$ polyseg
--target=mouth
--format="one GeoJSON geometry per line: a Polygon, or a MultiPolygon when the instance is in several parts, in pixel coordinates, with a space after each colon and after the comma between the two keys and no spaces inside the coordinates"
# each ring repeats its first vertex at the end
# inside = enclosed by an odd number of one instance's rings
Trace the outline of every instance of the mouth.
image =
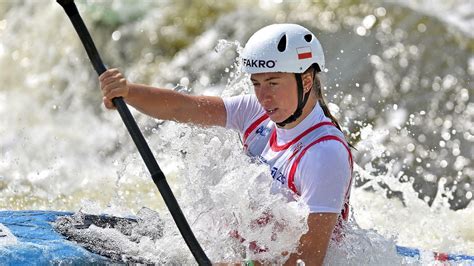
{"type": "Polygon", "coordinates": [[[275,113],[278,109],[279,108],[275,108],[271,109],[265,109],[266,113],[269,115],[271,115],[275,113]]]}

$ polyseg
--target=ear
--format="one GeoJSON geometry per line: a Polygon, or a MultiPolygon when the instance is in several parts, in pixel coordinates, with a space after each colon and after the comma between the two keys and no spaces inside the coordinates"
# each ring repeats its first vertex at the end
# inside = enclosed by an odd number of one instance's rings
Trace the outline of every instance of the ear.
{"type": "Polygon", "coordinates": [[[304,93],[306,93],[312,89],[313,85],[313,77],[311,71],[310,73],[306,73],[302,74],[302,79],[304,91],[304,93]]]}

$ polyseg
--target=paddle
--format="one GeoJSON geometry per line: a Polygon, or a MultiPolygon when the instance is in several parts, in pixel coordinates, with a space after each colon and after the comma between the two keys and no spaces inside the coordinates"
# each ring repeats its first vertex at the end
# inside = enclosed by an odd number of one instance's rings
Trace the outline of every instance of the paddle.
{"type": "MultiPolygon", "coordinates": [[[[142,134],[122,97],[113,98],[113,102],[117,109],[149,171],[154,182],[158,188],[177,226],[185,241],[197,262],[201,265],[212,265],[204,252],[196,239],[179,206],[177,201],[172,192],[168,184],[164,175],[154,157],[142,134]]],[[[89,33],[83,21],[73,0],[56,0],[64,9],[71,21],[85,48],[93,66],[99,76],[107,70],[104,65],[89,33]]]]}

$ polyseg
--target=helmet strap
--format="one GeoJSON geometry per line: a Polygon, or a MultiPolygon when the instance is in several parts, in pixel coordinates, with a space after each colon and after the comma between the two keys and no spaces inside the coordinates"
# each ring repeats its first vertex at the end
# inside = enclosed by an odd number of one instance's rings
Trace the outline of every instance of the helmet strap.
{"type": "Polygon", "coordinates": [[[295,121],[302,115],[303,109],[309,97],[310,91],[304,94],[304,91],[302,79],[302,75],[298,73],[295,73],[295,77],[297,82],[298,102],[298,104],[297,108],[293,114],[285,120],[276,124],[281,127],[283,127],[286,125],[295,121]]]}

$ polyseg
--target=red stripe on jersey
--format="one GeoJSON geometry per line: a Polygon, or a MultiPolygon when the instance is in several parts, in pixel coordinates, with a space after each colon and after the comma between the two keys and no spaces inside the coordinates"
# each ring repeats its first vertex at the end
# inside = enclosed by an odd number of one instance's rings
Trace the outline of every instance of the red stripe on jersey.
{"type": "Polygon", "coordinates": [[[287,149],[292,145],[294,144],[306,135],[312,131],[322,126],[328,125],[332,126],[336,126],[331,122],[321,122],[309,128],[299,135],[296,138],[289,142],[281,146],[277,144],[277,137],[275,128],[274,130],[273,130],[269,140],[271,149],[274,151],[281,151],[287,149]]]}
{"type": "Polygon", "coordinates": [[[252,131],[253,132],[257,127],[257,126],[269,117],[267,114],[264,114],[250,125],[247,129],[244,134],[243,142],[244,142],[245,144],[246,140],[252,131]]]}
{"type": "MultiPolygon", "coordinates": [[[[331,135],[327,135],[329,136],[324,136],[314,141],[304,148],[295,160],[292,165],[290,171],[288,179],[288,185],[291,190],[296,194],[300,195],[298,192],[294,183],[294,181],[296,170],[301,159],[308,149],[314,145],[327,140],[334,140],[340,142],[345,147],[349,154],[349,161],[352,173],[353,166],[353,161],[352,154],[349,148],[345,142],[338,137],[331,135]]],[[[350,182],[345,194],[345,198],[346,198],[342,212],[343,219],[347,220],[349,214],[348,195],[351,186],[352,180],[352,174],[351,175],[350,182]]]]}

